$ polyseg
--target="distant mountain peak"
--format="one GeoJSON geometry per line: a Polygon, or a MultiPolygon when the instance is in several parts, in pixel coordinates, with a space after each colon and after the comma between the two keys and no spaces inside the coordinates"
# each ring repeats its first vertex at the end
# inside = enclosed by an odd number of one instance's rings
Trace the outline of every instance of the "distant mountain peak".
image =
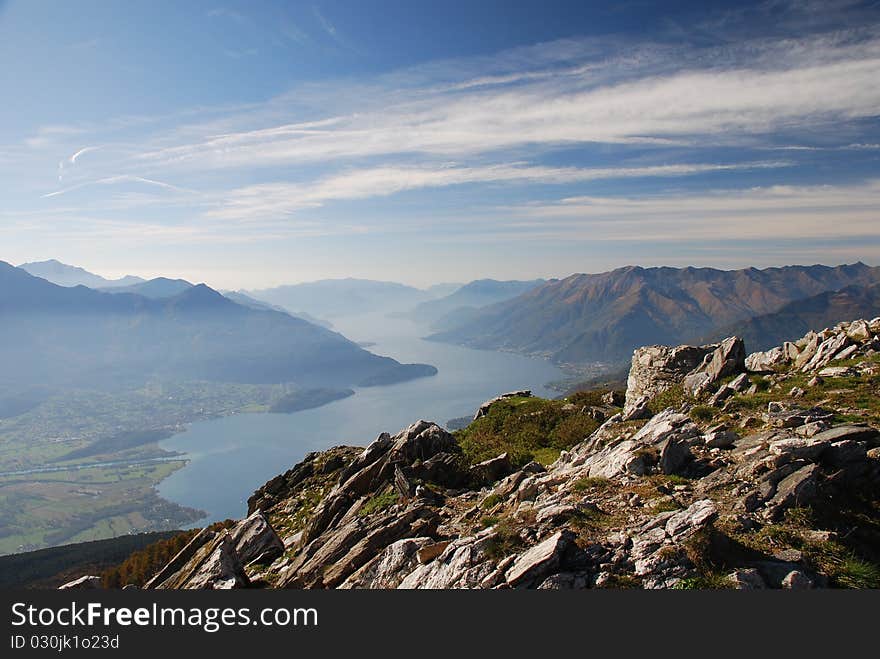
{"type": "Polygon", "coordinates": [[[92,288],[107,288],[131,285],[144,282],[143,278],[128,275],[119,279],[110,280],[90,272],[80,267],[67,264],[53,258],[49,260],[24,263],[17,267],[34,276],[39,277],[57,285],[68,287],[74,287],[80,285],[92,288]]]}

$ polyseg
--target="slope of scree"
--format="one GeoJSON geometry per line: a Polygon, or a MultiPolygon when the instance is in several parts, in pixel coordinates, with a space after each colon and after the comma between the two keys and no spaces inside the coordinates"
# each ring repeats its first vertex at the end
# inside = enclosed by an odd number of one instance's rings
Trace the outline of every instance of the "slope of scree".
{"type": "Polygon", "coordinates": [[[626,396],[613,392],[588,394],[581,402],[546,401],[560,418],[533,435],[556,432],[567,418],[591,419],[594,428],[547,465],[528,457],[544,447],[520,438],[515,446],[499,441],[498,448],[518,448],[485,460],[466,444],[477,428],[488,438],[493,428],[509,432],[512,417],[524,427],[542,412],[528,392],[517,392],[482,405],[469,429],[452,434],[433,423],[421,420],[395,435],[383,434],[365,449],[339,447],[312,454],[256,491],[249,501],[249,516],[226,530],[201,532],[144,587],[153,588],[651,588],[761,588],[880,587],[880,326],[879,318],[844,323],[765,352],[749,354],[738,337],[708,346],[646,347],[634,351],[626,396]]]}

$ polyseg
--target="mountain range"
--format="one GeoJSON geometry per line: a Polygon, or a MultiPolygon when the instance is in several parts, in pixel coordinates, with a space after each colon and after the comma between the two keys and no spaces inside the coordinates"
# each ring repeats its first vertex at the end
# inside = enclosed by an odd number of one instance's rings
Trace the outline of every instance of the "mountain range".
{"type": "Polygon", "coordinates": [[[304,320],[327,329],[332,329],[333,325],[328,321],[316,317],[304,311],[291,311],[265,301],[258,300],[241,291],[221,291],[224,296],[233,301],[244,306],[261,310],[270,310],[285,313],[304,320]]]}
{"type": "Polygon", "coordinates": [[[81,286],[61,287],[0,261],[0,359],[4,365],[0,383],[8,387],[43,386],[114,386],[139,383],[151,377],[248,383],[292,382],[311,386],[354,386],[399,381],[436,373],[436,368],[422,364],[405,364],[370,353],[339,334],[285,313],[242,306],[203,284],[189,286],[177,295],[156,299],[132,293],[107,293],[81,286]]]}
{"type": "Polygon", "coordinates": [[[54,259],[44,261],[25,263],[17,266],[34,276],[39,277],[58,285],[68,287],[72,287],[80,285],[96,288],[124,287],[142,283],[146,280],[139,277],[129,275],[116,280],[109,280],[79,267],[62,263],[54,259]]]}
{"type": "Polygon", "coordinates": [[[599,274],[576,274],[557,281],[550,281],[516,297],[478,310],[456,327],[435,333],[429,338],[476,348],[509,350],[544,356],[562,364],[617,363],[628,360],[634,348],[646,344],[675,344],[693,341],[754,317],[778,312],[789,303],[851,286],[868,286],[880,281],[880,269],[858,263],[833,267],[819,265],[725,271],[709,268],[646,268],[630,266],[599,274]]]}
{"type": "Polygon", "coordinates": [[[874,318],[880,316],[880,283],[867,286],[849,286],[837,291],[828,291],[812,297],[790,303],[773,313],[758,316],[723,329],[712,336],[711,340],[719,340],[732,335],[740,336],[759,352],[801,337],[811,330],[817,331],[827,327],[832,327],[848,318],[874,318]]]}
{"type": "Polygon", "coordinates": [[[438,329],[455,326],[462,323],[478,308],[513,298],[544,283],[543,279],[524,281],[501,281],[490,279],[482,279],[473,281],[460,287],[451,293],[440,298],[423,302],[417,305],[407,316],[438,329]]]}
{"type": "Polygon", "coordinates": [[[129,285],[108,287],[101,287],[97,290],[104,290],[113,293],[130,293],[153,299],[161,299],[175,296],[187,290],[194,285],[184,279],[171,279],[163,277],[159,277],[147,281],[143,281],[129,285]]]}
{"type": "Polygon", "coordinates": [[[347,278],[349,279],[329,279],[266,289],[242,292],[252,297],[276,305],[293,312],[305,312],[321,318],[343,317],[373,312],[388,312],[409,310],[414,306],[434,296],[429,292],[399,283],[347,278]]]}

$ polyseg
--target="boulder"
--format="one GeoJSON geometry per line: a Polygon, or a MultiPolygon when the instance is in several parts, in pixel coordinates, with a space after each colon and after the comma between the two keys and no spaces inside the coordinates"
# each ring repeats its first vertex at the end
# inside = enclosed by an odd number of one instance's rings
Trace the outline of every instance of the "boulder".
{"type": "Polygon", "coordinates": [[[815,461],[830,444],[827,440],[825,441],[818,439],[815,436],[811,438],[795,437],[781,439],[774,441],[769,444],[769,448],[770,452],[776,455],[785,456],[793,460],[802,460],[815,461]]]}
{"type": "Polygon", "coordinates": [[[740,337],[729,337],[723,341],[710,353],[705,356],[701,364],[684,377],[683,383],[685,390],[694,395],[701,393],[722,378],[744,372],[746,368],[745,362],[746,358],[744,343],[740,337]]]}
{"type": "Polygon", "coordinates": [[[562,555],[566,548],[573,542],[575,537],[573,533],[563,530],[555,533],[519,556],[505,574],[507,583],[513,587],[536,585],[559,567],[562,555]]]}
{"type": "Polygon", "coordinates": [[[543,590],[579,590],[586,589],[589,585],[589,575],[585,573],[566,572],[562,572],[551,575],[538,585],[536,589],[543,590]]]}
{"type": "Polygon", "coordinates": [[[216,537],[216,533],[207,528],[203,528],[158,572],[144,584],[144,589],[151,589],[156,588],[185,566],[202,547],[216,537]]]}
{"type": "Polygon", "coordinates": [[[714,521],[718,514],[715,504],[710,499],[703,499],[693,503],[689,507],[670,516],[666,522],[664,528],[667,535],[672,538],[679,538],[703,527],[714,521]]]}
{"type": "Polygon", "coordinates": [[[765,515],[772,520],[779,520],[787,509],[792,507],[808,505],[817,493],[819,467],[815,464],[810,464],[801,468],[782,479],[777,485],[775,494],[766,504],[767,510],[765,515]]]}
{"type": "Polygon", "coordinates": [[[396,506],[384,512],[361,516],[354,513],[343,516],[306,544],[290,562],[280,580],[280,586],[288,588],[335,588],[395,541],[405,538],[432,536],[439,522],[435,509],[414,498],[405,508],[396,506]]]}
{"type": "Polygon", "coordinates": [[[752,385],[747,373],[742,373],[739,375],[726,385],[728,387],[734,391],[740,393],[745,391],[752,385]]]}
{"type": "Polygon", "coordinates": [[[859,376],[859,371],[853,368],[844,366],[829,366],[818,370],[817,377],[824,378],[834,378],[859,376]]]}
{"type": "Polygon", "coordinates": [[[728,579],[732,582],[734,589],[741,590],[751,590],[764,589],[767,587],[759,571],[754,568],[742,568],[735,571],[728,575],[728,579]]]}
{"type": "Polygon", "coordinates": [[[814,586],[813,580],[811,579],[802,572],[798,570],[792,570],[782,580],[781,585],[783,589],[798,590],[804,590],[813,588],[814,586]]]}
{"type": "Polygon", "coordinates": [[[735,442],[739,439],[739,435],[735,432],[722,427],[723,428],[711,429],[703,435],[703,440],[706,446],[710,448],[729,448],[733,446],[735,442]]]}
{"type": "Polygon", "coordinates": [[[625,440],[615,445],[609,446],[593,454],[583,463],[583,467],[588,477],[609,478],[623,474],[629,474],[639,476],[647,473],[649,465],[644,455],[638,452],[640,445],[630,440],[625,440]]]}
{"type": "Polygon", "coordinates": [[[728,385],[723,385],[711,396],[708,402],[710,406],[720,406],[725,401],[735,395],[736,391],[728,385]]]}
{"type": "Polygon", "coordinates": [[[833,334],[819,345],[813,357],[801,367],[801,371],[806,372],[821,369],[834,359],[836,354],[846,347],[850,340],[844,332],[839,334],[833,334]]]}
{"type": "Polygon", "coordinates": [[[604,404],[611,407],[622,407],[625,401],[625,396],[620,393],[621,392],[611,390],[603,394],[601,399],[604,404]]]}
{"type": "Polygon", "coordinates": [[[664,440],[660,447],[659,467],[662,473],[669,475],[675,474],[679,474],[686,464],[693,460],[693,456],[686,441],[675,437],[664,440]]]}
{"type": "Polygon", "coordinates": [[[338,588],[343,589],[396,589],[407,575],[419,565],[418,553],[425,547],[434,543],[432,539],[425,537],[401,539],[390,544],[373,559],[347,578],[338,588]]]}
{"type": "Polygon", "coordinates": [[[424,565],[419,565],[400,582],[399,589],[427,589],[478,588],[496,569],[496,562],[491,556],[491,549],[494,545],[496,536],[493,529],[489,528],[475,535],[457,539],[450,543],[440,556],[424,565]]]}
{"type": "Polygon", "coordinates": [[[284,550],[284,544],[267,520],[261,511],[257,511],[238,523],[229,530],[234,549],[242,564],[257,563],[270,563],[283,554],[284,550]]]}
{"type": "Polygon", "coordinates": [[[854,321],[847,327],[846,333],[849,339],[858,343],[864,342],[873,338],[873,334],[869,325],[868,322],[862,319],[854,321]]]}
{"type": "Polygon", "coordinates": [[[417,557],[420,564],[425,564],[440,556],[451,543],[451,541],[442,541],[440,542],[435,542],[425,545],[418,549],[417,553],[417,557]]]}
{"type": "Polygon", "coordinates": [[[820,336],[814,332],[809,332],[803,339],[803,346],[794,363],[794,368],[799,370],[803,368],[815,355],[820,343],[820,336]]]}
{"type": "Polygon", "coordinates": [[[629,421],[645,419],[649,419],[653,414],[649,406],[651,400],[646,394],[633,401],[625,408],[621,416],[621,420],[625,421],[629,421]]]}
{"type": "Polygon", "coordinates": [[[747,356],[744,363],[747,371],[752,372],[771,372],[777,367],[785,363],[789,358],[783,348],[776,347],[766,351],[761,351],[752,353],[747,356]]]}
{"type": "Polygon", "coordinates": [[[816,441],[829,442],[833,443],[845,440],[858,441],[856,442],[865,441],[872,442],[880,439],[880,431],[869,426],[851,425],[840,425],[816,434],[813,438],[816,441]]]}
{"type": "Polygon", "coordinates": [[[505,452],[498,456],[471,466],[469,470],[469,480],[472,486],[477,488],[492,484],[513,472],[513,467],[510,461],[508,453],[505,452]]]}
{"type": "Polygon", "coordinates": [[[235,547],[230,533],[225,530],[214,535],[212,539],[201,546],[184,565],[155,587],[159,589],[185,589],[190,590],[209,589],[219,590],[248,587],[249,581],[242,564],[235,551],[235,547]]]}
{"type": "Polygon", "coordinates": [[[674,438],[680,440],[687,440],[694,439],[702,435],[701,431],[691,419],[686,415],[669,408],[652,417],[632,438],[636,443],[644,445],[656,445],[667,439],[674,438]]]}

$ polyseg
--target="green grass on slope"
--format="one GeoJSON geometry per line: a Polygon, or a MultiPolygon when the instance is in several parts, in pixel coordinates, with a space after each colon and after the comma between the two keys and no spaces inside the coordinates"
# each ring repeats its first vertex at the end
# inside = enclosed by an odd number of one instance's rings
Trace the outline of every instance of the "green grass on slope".
{"type": "Polygon", "coordinates": [[[568,449],[582,441],[598,427],[599,423],[581,410],[584,406],[599,403],[602,392],[577,393],[564,400],[550,400],[534,397],[504,399],[492,405],[487,415],[473,422],[467,427],[455,433],[467,461],[472,464],[495,457],[504,452],[508,453],[512,462],[518,467],[534,459],[546,465],[556,460],[562,450],[568,449]]]}

